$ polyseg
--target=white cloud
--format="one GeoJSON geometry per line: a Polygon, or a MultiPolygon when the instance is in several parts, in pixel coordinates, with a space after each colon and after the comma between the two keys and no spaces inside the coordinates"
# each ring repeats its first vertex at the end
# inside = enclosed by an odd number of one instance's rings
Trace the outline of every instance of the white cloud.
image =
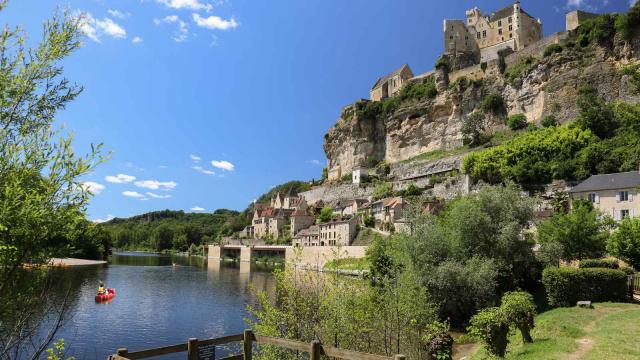
{"type": "Polygon", "coordinates": [[[236,28],[239,24],[233,17],[228,20],[223,19],[217,16],[201,17],[198,13],[193,13],[192,17],[197,26],[202,27],[209,29],[226,30],[236,28]]]}
{"type": "Polygon", "coordinates": [[[102,219],[94,219],[93,222],[96,223],[103,223],[111,220],[115,217],[113,215],[109,214],[108,214],[106,218],[102,219]]]}
{"type": "Polygon", "coordinates": [[[122,184],[123,183],[129,183],[135,180],[136,178],[137,177],[133,176],[125,174],[118,174],[114,176],[110,175],[105,177],[106,182],[122,184]]]}
{"type": "Polygon", "coordinates": [[[105,188],[105,186],[99,183],[90,181],[86,181],[81,184],[84,190],[89,192],[93,194],[93,195],[97,195],[101,193],[105,188]]]}
{"type": "Polygon", "coordinates": [[[567,7],[578,7],[582,6],[585,2],[585,0],[567,0],[567,7]]]}
{"type": "Polygon", "coordinates": [[[319,165],[322,163],[318,160],[314,159],[312,160],[308,160],[307,162],[314,165],[319,165]]]}
{"type": "Polygon", "coordinates": [[[215,175],[215,172],[210,170],[202,170],[201,172],[208,175],[215,175]]]}
{"type": "Polygon", "coordinates": [[[139,43],[143,42],[143,39],[140,37],[137,36],[132,39],[132,43],[136,44],[139,43]]]}
{"type": "Polygon", "coordinates": [[[131,16],[131,13],[128,12],[124,13],[118,10],[114,10],[110,9],[106,11],[113,17],[122,19],[127,18],[131,16]]]}
{"type": "Polygon", "coordinates": [[[197,171],[201,171],[204,169],[200,166],[192,166],[192,169],[197,171]]]}
{"type": "Polygon", "coordinates": [[[190,167],[194,170],[201,173],[209,175],[215,175],[215,172],[211,170],[205,169],[201,166],[197,165],[193,165],[195,166],[190,167]]]}
{"type": "Polygon", "coordinates": [[[189,158],[195,162],[197,162],[201,161],[201,157],[191,154],[189,157],[191,157],[189,158]]]}
{"type": "Polygon", "coordinates": [[[140,199],[144,198],[144,195],[139,193],[135,191],[125,191],[121,194],[127,197],[131,197],[140,199]]]}
{"type": "Polygon", "coordinates": [[[168,194],[164,195],[157,194],[150,192],[146,192],[146,195],[153,198],[160,199],[164,199],[171,198],[171,195],[168,194]]]}
{"type": "Polygon", "coordinates": [[[180,19],[177,15],[170,15],[160,19],[155,19],[153,20],[156,25],[159,25],[163,23],[173,24],[177,24],[177,29],[174,33],[172,39],[177,42],[183,42],[188,38],[189,32],[188,28],[188,24],[180,19]]]}
{"type": "Polygon", "coordinates": [[[235,165],[227,161],[223,160],[219,161],[214,160],[210,162],[214,167],[228,171],[234,171],[235,167],[235,165]]]}
{"type": "Polygon", "coordinates": [[[168,7],[175,9],[203,10],[208,12],[212,10],[213,6],[203,1],[197,0],[156,0],[156,2],[163,4],[168,7]]]}
{"type": "Polygon", "coordinates": [[[160,189],[165,191],[172,190],[177,186],[177,182],[171,181],[163,182],[155,180],[145,180],[141,181],[136,181],[134,184],[139,187],[144,188],[146,188],[152,190],[156,190],[160,189]]]}
{"type": "Polygon", "coordinates": [[[198,206],[194,206],[196,207],[193,207],[189,210],[196,212],[201,212],[207,210],[203,208],[198,206]]]}
{"type": "Polygon", "coordinates": [[[101,38],[103,35],[119,39],[126,38],[126,32],[124,28],[109,18],[105,17],[101,19],[96,19],[89,12],[79,13],[80,19],[80,29],[88,37],[96,42],[101,42],[101,38]]]}

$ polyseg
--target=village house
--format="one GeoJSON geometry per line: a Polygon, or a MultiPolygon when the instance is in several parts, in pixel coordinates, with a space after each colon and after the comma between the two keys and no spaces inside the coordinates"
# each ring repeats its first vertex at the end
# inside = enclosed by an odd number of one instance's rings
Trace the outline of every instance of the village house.
{"type": "Polygon", "coordinates": [[[378,78],[370,91],[370,100],[375,101],[379,101],[397,94],[407,80],[413,78],[413,73],[408,64],[405,64],[400,67],[389,74],[385,76],[378,78]]]}
{"type": "Polygon", "coordinates": [[[403,218],[404,210],[406,203],[402,197],[391,197],[376,201],[371,204],[371,213],[374,218],[376,228],[383,231],[390,231],[393,224],[403,218]]]}
{"type": "Polygon", "coordinates": [[[291,237],[294,238],[298,232],[308,228],[315,223],[315,216],[312,215],[310,209],[297,209],[291,214],[290,221],[290,229],[291,237]]]}
{"type": "Polygon", "coordinates": [[[535,19],[521,8],[520,1],[515,1],[513,4],[490,14],[484,14],[476,7],[466,11],[466,20],[444,20],[444,44],[445,54],[455,55],[460,54],[478,54],[481,62],[486,62],[500,58],[499,54],[506,50],[515,52],[519,51],[543,38],[541,19],[535,19]]]}
{"type": "Polygon", "coordinates": [[[284,231],[287,224],[289,224],[291,215],[298,209],[306,210],[308,207],[304,199],[296,194],[291,187],[284,197],[279,191],[273,195],[269,205],[265,204],[254,204],[254,212],[251,225],[247,226],[238,234],[240,238],[261,238],[270,237],[277,240],[285,235],[284,231]]]}
{"type": "Polygon", "coordinates": [[[318,225],[319,229],[319,242],[320,246],[349,246],[357,234],[357,220],[355,216],[347,219],[336,219],[318,225]]]}
{"type": "Polygon", "coordinates": [[[300,247],[305,246],[305,247],[314,246],[319,246],[319,228],[316,224],[309,227],[298,232],[295,237],[293,237],[292,241],[292,245],[300,247]]]}
{"type": "Polygon", "coordinates": [[[640,196],[637,195],[640,188],[640,171],[627,172],[598,175],[593,175],[569,191],[571,198],[586,200],[592,203],[595,208],[608,215],[612,216],[614,220],[619,221],[628,217],[635,217],[640,216],[640,196]]]}
{"type": "Polygon", "coordinates": [[[352,183],[355,184],[360,184],[369,175],[369,171],[368,168],[361,166],[356,166],[352,171],[352,183]]]}
{"type": "Polygon", "coordinates": [[[342,217],[349,217],[354,216],[360,212],[364,205],[368,203],[368,199],[352,199],[348,200],[342,200],[337,202],[333,207],[333,214],[342,217]]]}

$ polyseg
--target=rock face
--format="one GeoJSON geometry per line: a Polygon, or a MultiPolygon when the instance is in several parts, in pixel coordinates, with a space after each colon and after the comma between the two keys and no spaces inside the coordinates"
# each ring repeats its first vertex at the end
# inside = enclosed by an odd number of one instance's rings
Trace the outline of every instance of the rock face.
{"type": "Polygon", "coordinates": [[[579,87],[590,83],[608,101],[619,100],[632,103],[640,101],[640,97],[631,91],[628,76],[622,75],[619,70],[622,63],[637,62],[639,41],[635,41],[623,48],[605,49],[597,47],[586,50],[568,50],[545,58],[540,54],[535,63],[510,80],[501,75],[488,75],[480,82],[468,83],[464,87],[454,82],[443,89],[441,83],[437,97],[405,100],[390,114],[372,117],[357,111],[357,104],[345,107],[335,125],[330,128],[325,136],[324,148],[330,171],[343,175],[349,173],[355,166],[364,165],[379,161],[394,163],[434,150],[450,150],[464,144],[461,129],[464,118],[469,114],[479,109],[483,97],[492,92],[501,93],[506,109],[500,114],[487,116],[487,132],[504,128],[504,118],[508,115],[524,113],[529,122],[538,123],[546,116],[552,114],[562,123],[574,119],[579,112],[576,103],[579,87]]]}

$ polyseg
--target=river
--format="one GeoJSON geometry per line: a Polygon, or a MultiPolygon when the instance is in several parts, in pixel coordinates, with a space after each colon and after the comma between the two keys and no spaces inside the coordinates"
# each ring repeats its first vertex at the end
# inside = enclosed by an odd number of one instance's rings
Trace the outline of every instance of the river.
{"type": "MultiPolygon", "coordinates": [[[[67,346],[66,353],[80,359],[105,359],[118,348],[125,347],[132,351],[186,342],[189,337],[204,339],[242,332],[247,327],[244,319],[250,316],[246,310],[247,304],[255,304],[255,297],[248,287],[249,283],[259,291],[273,292],[275,284],[270,268],[261,268],[255,264],[248,264],[209,262],[199,257],[174,257],[144,253],[119,253],[113,255],[108,265],[65,269],[65,281],[72,282],[74,300],[71,306],[69,316],[56,338],[64,338],[67,346]],[[93,300],[100,280],[105,281],[105,286],[116,288],[117,296],[108,303],[98,304],[93,300]]],[[[166,356],[161,359],[185,359],[185,352],[174,356],[166,356]]]]}

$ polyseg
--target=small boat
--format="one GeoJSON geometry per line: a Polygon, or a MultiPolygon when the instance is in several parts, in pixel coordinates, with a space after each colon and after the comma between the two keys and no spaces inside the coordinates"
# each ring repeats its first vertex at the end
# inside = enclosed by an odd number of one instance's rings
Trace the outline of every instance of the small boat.
{"type": "Polygon", "coordinates": [[[103,302],[108,301],[115,297],[116,295],[116,290],[113,288],[108,288],[105,294],[97,294],[95,297],[95,302],[103,302]]]}

